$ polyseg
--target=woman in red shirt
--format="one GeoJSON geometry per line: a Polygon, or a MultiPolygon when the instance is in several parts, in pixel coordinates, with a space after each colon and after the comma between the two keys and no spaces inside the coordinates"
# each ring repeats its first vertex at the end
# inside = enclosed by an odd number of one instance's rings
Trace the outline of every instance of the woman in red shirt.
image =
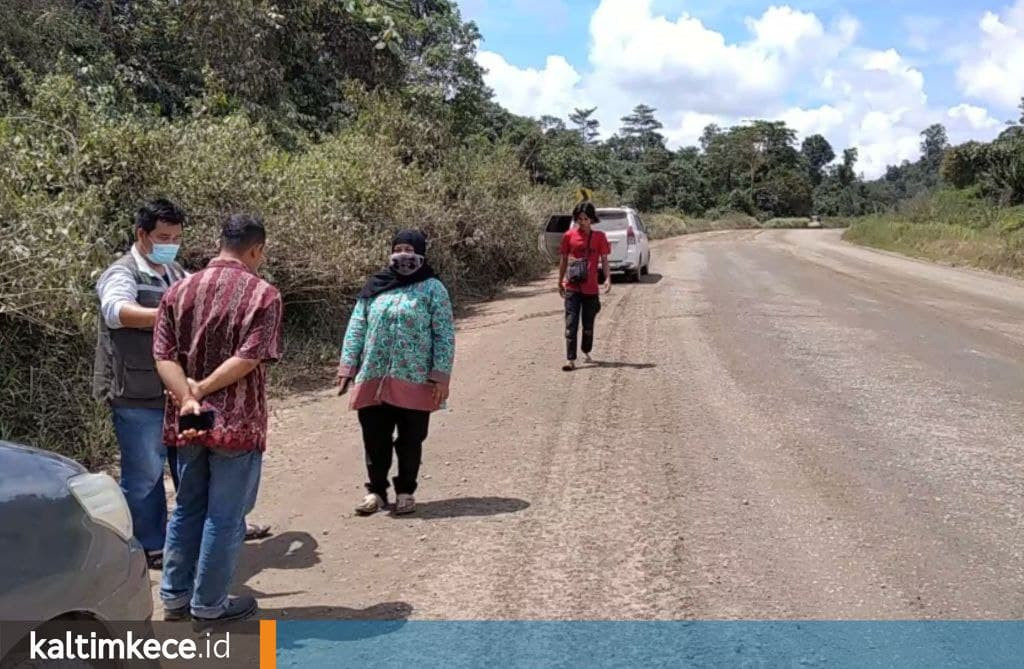
{"type": "Polygon", "coordinates": [[[593,225],[599,222],[594,205],[587,200],[574,207],[573,216],[576,227],[566,232],[562,239],[560,251],[561,256],[558,283],[560,295],[565,299],[567,362],[563,367],[563,371],[572,371],[576,368],[578,331],[581,317],[583,333],[581,347],[587,363],[592,362],[590,355],[593,345],[594,325],[597,314],[601,308],[599,295],[601,290],[599,275],[599,264],[603,272],[604,292],[609,292],[611,288],[611,276],[609,264],[610,245],[604,232],[593,229],[593,225]]]}

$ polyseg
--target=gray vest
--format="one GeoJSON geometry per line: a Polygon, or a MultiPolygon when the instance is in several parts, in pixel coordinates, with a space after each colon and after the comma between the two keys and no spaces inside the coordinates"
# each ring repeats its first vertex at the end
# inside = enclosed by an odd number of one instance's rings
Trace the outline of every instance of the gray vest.
{"type": "MultiPolygon", "coordinates": [[[[164,408],[165,402],[163,385],[155,369],[153,354],[153,333],[151,329],[123,328],[109,329],[101,316],[99,321],[93,380],[93,394],[99,400],[104,401],[115,407],[144,408],[164,408]]],[[[147,308],[157,308],[167,287],[163,281],[140,270],[130,250],[113,264],[129,268],[134,276],[137,286],[137,304],[147,308]]],[[[173,283],[185,277],[185,271],[176,262],[165,266],[169,280],[173,283]]]]}

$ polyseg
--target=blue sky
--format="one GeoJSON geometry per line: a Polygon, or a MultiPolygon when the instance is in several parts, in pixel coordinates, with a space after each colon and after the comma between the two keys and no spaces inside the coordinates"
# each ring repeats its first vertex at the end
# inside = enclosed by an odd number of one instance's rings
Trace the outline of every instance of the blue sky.
{"type": "Polygon", "coordinates": [[[933,121],[945,123],[954,141],[995,136],[1006,119],[1018,117],[1013,106],[1024,92],[1024,1],[808,0],[775,3],[738,0],[458,0],[464,19],[476,21],[483,35],[479,57],[499,101],[517,114],[566,116],[574,106],[597,106],[606,134],[614,131],[622,114],[640,101],[657,107],[671,144],[690,144],[707,121],[727,125],[755,117],[783,118],[805,134],[822,131],[836,145],[861,147],[863,170],[877,174],[887,163],[916,158],[917,133],[933,121]]]}

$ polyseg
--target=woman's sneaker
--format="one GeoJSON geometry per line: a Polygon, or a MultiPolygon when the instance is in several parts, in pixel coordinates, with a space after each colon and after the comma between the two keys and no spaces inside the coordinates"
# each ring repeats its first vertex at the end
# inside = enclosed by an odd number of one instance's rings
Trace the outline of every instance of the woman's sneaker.
{"type": "Polygon", "coordinates": [[[570,372],[576,369],[575,361],[569,360],[561,367],[562,371],[570,372]]]}
{"type": "Polygon", "coordinates": [[[584,353],[584,361],[588,364],[593,364],[594,360],[593,359],[589,353],[584,353]]]}
{"type": "Polygon", "coordinates": [[[415,497],[411,494],[398,494],[396,503],[392,512],[396,515],[405,515],[413,513],[415,510],[415,497]]]}
{"type": "Polygon", "coordinates": [[[385,502],[381,496],[373,493],[366,495],[360,504],[355,508],[355,512],[359,515],[367,516],[376,513],[385,507],[385,502]]]}

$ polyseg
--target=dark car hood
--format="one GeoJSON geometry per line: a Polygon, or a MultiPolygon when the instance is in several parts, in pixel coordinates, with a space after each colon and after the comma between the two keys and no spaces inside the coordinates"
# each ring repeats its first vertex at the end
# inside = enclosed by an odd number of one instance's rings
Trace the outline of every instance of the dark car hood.
{"type": "Polygon", "coordinates": [[[84,467],[72,460],[45,450],[0,441],[0,502],[24,495],[61,496],[66,489],[67,478],[87,472],[84,467]]]}
{"type": "Polygon", "coordinates": [[[38,462],[40,458],[48,460],[54,465],[62,466],[68,468],[72,476],[87,471],[83,466],[73,460],[50,451],[10,442],[0,441],[0,462],[8,463],[20,460],[38,462]]]}

